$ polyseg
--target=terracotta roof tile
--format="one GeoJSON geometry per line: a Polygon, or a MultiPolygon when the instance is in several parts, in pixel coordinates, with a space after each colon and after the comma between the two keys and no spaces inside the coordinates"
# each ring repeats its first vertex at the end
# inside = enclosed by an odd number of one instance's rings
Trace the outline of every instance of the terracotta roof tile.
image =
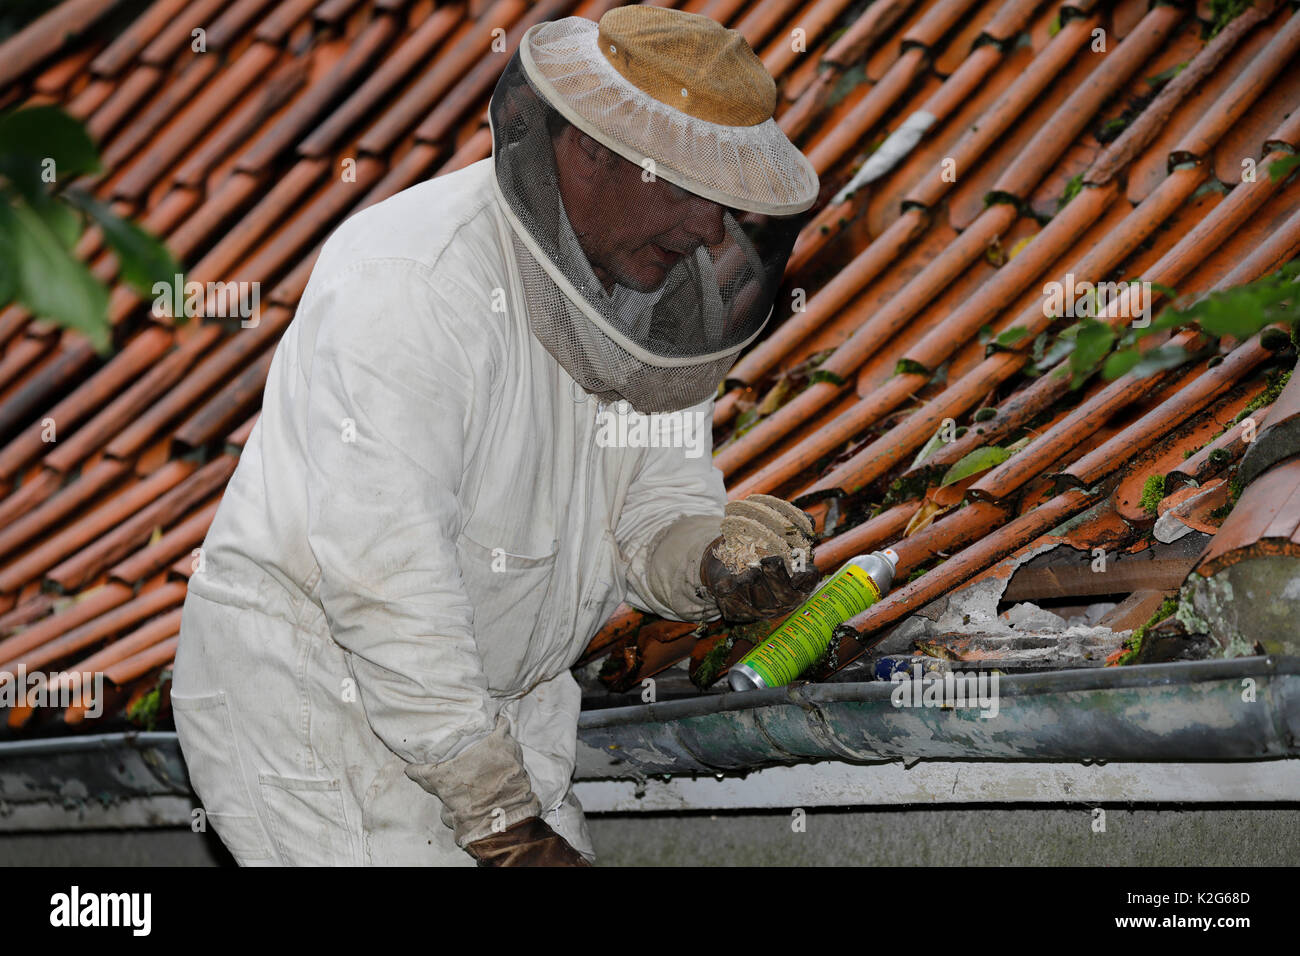
{"type": "Polygon", "coordinates": [[[124,585],[113,583],[89,591],[83,598],[70,606],[59,610],[23,631],[0,642],[0,660],[6,661],[17,658],[64,635],[126,603],[132,596],[132,589],[124,585]]]}
{"type": "MultiPolygon", "coordinates": [[[[238,170],[263,176],[273,162],[293,147],[335,100],[346,93],[378,60],[381,65],[371,76],[375,76],[395,60],[397,53],[381,58],[400,31],[399,24],[390,16],[380,16],[368,23],[360,35],[348,44],[347,52],[332,66],[327,74],[311,84],[303,94],[294,99],[289,108],[249,146],[241,152],[235,164],[238,170]]],[[[453,19],[449,14],[440,23],[450,23],[453,19]]]]}
{"type": "MultiPolygon", "coordinates": [[[[185,595],[185,586],[177,581],[144,593],[115,607],[111,610],[57,637],[0,662],[0,669],[12,671],[21,665],[34,671],[75,652],[80,651],[181,603],[185,595]]],[[[0,646],[0,654],[7,653],[4,641],[0,646]]]]}
{"type": "Polygon", "coordinates": [[[0,535],[0,556],[10,556],[22,546],[29,544],[38,536],[101,500],[107,490],[119,484],[130,472],[130,467],[121,462],[100,461],[61,491],[57,489],[58,473],[43,471],[42,476],[48,475],[50,480],[25,483],[23,487],[41,488],[44,497],[28,502],[20,515],[6,525],[0,535]]]}
{"type": "MultiPolygon", "coordinates": [[[[66,684],[74,673],[92,673],[112,666],[132,658],[146,649],[157,647],[180,633],[181,609],[176,608],[154,618],[98,651],[68,666],[59,681],[60,687],[66,684]]],[[[121,682],[118,678],[108,675],[116,682],[121,682]]]]}
{"type": "Polygon", "coordinates": [[[108,46],[97,54],[89,67],[89,72],[95,76],[115,77],[130,66],[150,43],[155,40],[166,26],[185,10],[189,0],[159,0],[147,7],[116,36],[108,46]]]}
{"type": "Polygon", "coordinates": [[[1244,160],[1249,159],[1258,164],[1266,153],[1274,151],[1264,145],[1277,131],[1280,117],[1296,116],[1296,104],[1300,102],[1300,70],[1287,69],[1277,76],[1260,97],[1232,126],[1219,141],[1214,150],[1213,165],[1215,176],[1224,183],[1240,182],[1247,171],[1244,160]]]}
{"type": "MultiPolygon", "coordinates": [[[[138,111],[143,100],[159,87],[166,76],[166,70],[156,66],[143,66],[130,72],[118,83],[112,86],[112,92],[87,120],[86,125],[88,131],[96,141],[101,141],[114,132],[138,111]]],[[[196,77],[215,72],[214,65],[208,65],[201,62],[194,67],[196,77]]]]}
{"type": "Polygon", "coordinates": [[[9,523],[24,519],[36,508],[58,490],[62,477],[53,471],[40,470],[33,475],[27,476],[17,490],[12,490],[12,482],[6,485],[6,496],[0,503],[0,522],[9,523]]]}
{"type": "MultiPolygon", "coordinates": [[[[1169,155],[1176,145],[1219,98],[1238,75],[1252,63],[1268,41],[1268,30],[1257,27],[1271,3],[1263,3],[1248,9],[1197,54],[1200,43],[1192,23],[1174,42],[1182,46],[1179,62],[1187,62],[1186,77],[1179,73],[1170,83],[1171,87],[1180,80],[1188,87],[1187,95],[1168,116],[1153,113],[1150,121],[1157,132],[1148,150],[1134,161],[1128,176],[1130,201],[1138,202],[1161,182],[1169,169],[1169,155]]],[[[1285,11],[1278,11],[1269,22],[1269,29],[1284,22],[1285,11]]]]}
{"type": "Polygon", "coordinates": [[[1169,157],[1170,164],[1189,161],[1204,162],[1220,138],[1251,108],[1300,48],[1300,19],[1292,16],[1281,23],[1278,31],[1198,120],[1194,127],[1178,140],[1169,157]]]}
{"type": "Polygon", "coordinates": [[[77,516],[76,521],[69,523],[60,531],[53,533],[30,550],[0,567],[0,591],[11,591],[47,573],[60,562],[99,540],[102,535],[111,533],[124,521],[148,508],[153,502],[177,487],[197,469],[192,462],[174,461],[153,473],[144,480],[128,486],[90,511],[77,516]]]}
{"type": "MultiPolygon", "coordinates": [[[[1091,30],[1099,21],[1093,18],[1073,21],[1062,28],[1044,51],[1035,57],[994,102],[964,133],[951,152],[952,172],[947,175],[943,163],[932,169],[905,198],[904,202],[914,202],[933,207],[945,194],[971,192],[981,204],[987,188],[976,189],[970,174],[983,168],[985,177],[998,168],[983,167],[982,162],[991,149],[995,150],[1004,133],[1031,138],[1039,126],[1019,121],[1046,90],[1048,97],[1064,97],[1071,85],[1057,80],[1067,69],[1075,73],[1074,82],[1089,74],[1091,66],[1086,58],[1080,59],[1080,51],[1089,40],[1091,30]]],[[[1049,104],[1040,121],[1046,121],[1055,108],[1049,104]]]]}
{"type": "Polygon", "coordinates": [[[204,500],[223,487],[234,470],[236,458],[224,454],[215,458],[178,485],[123,520],[110,531],[45,572],[46,579],[66,591],[82,587],[108,569],[124,556],[148,540],[155,531],[169,527],[184,516],[196,504],[204,500]]]}
{"type": "Polygon", "coordinates": [[[115,683],[122,685],[174,660],[179,638],[178,634],[116,663],[104,668],[105,677],[115,683]]]}
{"type": "Polygon", "coordinates": [[[45,420],[53,420],[55,441],[70,434],[77,424],[93,414],[120,390],[136,380],[147,367],[159,359],[171,344],[172,337],[165,329],[147,328],[137,336],[96,374],[73,391],[0,451],[0,476],[11,477],[22,467],[51,450],[52,445],[45,420]]]}
{"type": "MultiPolygon", "coordinates": [[[[184,105],[153,143],[125,166],[125,172],[112,189],[114,197],[139,201],[195,142],[215,117],[225,115],[235,100],[264,78],[281,56],[281,51],[269,44],[257,43],[243,54],[227,69],[207,79],[195,89],[203,89],[197,96],[187,96],[181,101],[184,105]]],[[[209,60],[199,60],[195,67],[209,60]]]]}
{"type": "Polygon", "coordinates": [[[990,28],[1005,30],[1006,19],[998,20],[999,10],[1013,10],[1024,22],[1038,5],[1037,0],[1022,0],[1008,3],[1004,0],[982,0],[962,15],[954,25],[950,24],[937,35],[935,31],[923,30],[918,37],[931,50],[934,70],[938,76],[948,78],[968,59],[977,43],[993,44],[994,39],[988,32],[990,28]]]}
{"type": "Polygon", "coordinates": [[[1249,486],[1212,540],[1195,572],[1208,578],[1235,563],[1255,557],[1270,556],[1300,557],[1300,458],[1272,468],[1249,486]]]}
{"type": "Polygon", "coordinates": [[[1247,429],[1257,429],[1266,424],[1271,406],[1265,406],[1249,414],[1251,425],[1244,420],[1231,426],[1222,434],[1193,453],[1167,474],[1167,487],[1175,487],[1184,483],[1194,486],[1205,483],[1240,459],[1246,448],[1245,433],[1247,429]]]}
{"type": "Polygon", "coordinates": [[[184,343],[169,342],[169,351],[157,357],[146,370],[141,368],[136,381],[87,423],[77,429],[70,439],[60,442],[43,460],[44,466],[66,473],[118,435],[148,409],[179,380],[183,377],[221,333],[216,326],[209,326],[184,343]]]}
{"type": "Polygon", "coordinates": [[[81,50],[77,50],[63,57],[40,74],[32,83],[34,91],[52,102],[57,102],[64,98],[69,86],[84,75],[87,64],[95,53],[94,48],[86,48],[81,50]]]}
{"type": "Polygon", "coordinates": [[[71,36],[83,33],[118,4],[119,0],[69,0],[46,13],[9,39],[3,46],[4,56],[0,57],[0,88],[8,87],[46,58],[63,48],[71,36]]]}
{"type": "Polygon", "coordinates": [[[956,169],[955,147],[979,121],[1012,81],[1032,60],[1032,53],[1025,48],[1004,54],[991,44],[977,48],[934,94],[925,100],[906,119],[916,118],[924,124],[930,115],[936,117],[936,125],[927,130],[923,138],[869,191],[868,220],[873,234],[879,234],[903,212],[902,202],[939,169],[941,159],[952,158],[956,169]]]}
{"type": "Polygon", "coordinates": [[[110,568],[107,573],[109,578],[131,584],[139,583],[166,567],[183,555],[188,555],[200,545],[213,518],[220,500],[219,496],[195,510],[186,518],[173,526],[158,539],[110,568]]]}
{"type": "Polygon", "coordinates": [[[267,118],[275,114],[302,88],[309,78],[308,64],[297,61],[290,61],[273,71],[263,86],[255,87],[245,98],[239,109],[213,133],[209,134],[200,147],[192,151],[189,157],[174,173],[174,182],[197,188],[202,187],[207,177],[263,126],[267,118]]]}
{"type": "Polygon", "coordinates": [[[489,53],[493,29],[510,27],[517,18],[528,13],[528,5],[520,0],[498,0],[480,21],[466,25],[440,55],[432,68],[419,77],[410,89],[366,131],[358,142],[358,148],[362,153],[380,154],[388,152],[405,132],[410,130],[422,116],[430,112],[463,75],[489,53]]]}
{"type": "Polygon", "coordinates": [[[322,0],[313,10],[313,17],[321,22],[337,26],[345,19],[351,15],[363,4],[364,0],[322,0]]]}
{"type": "Polygon", "coordinates": [[[242,448],[247,441],[260,415],[260,411],[250,417],[226,438],[227,445],[242,448]]]}
{"type": "Polygon", "coordinates": [[[84,121],[107,100],[116,88],[113,81],[101,79],[90,82],[79,91],[66,105],[66,111],[75,118],[84,121]]]}
{"type": "Polygon", "coordinates": [[[244,419],[260,400],[273,356],[269,349],[243,370],[206,403],[192,414],[175,432],[174,439],[179,449],[200,448],[225,434],[244,419]]]}
{"type": "Polygon", "coordinates": [[[1295,454],[1296,436],[1300,431],[1300,380],[1293,376],[1291,382],[1285,387],[1266,411],[1262,409],[1253,414],[1255,437],[1241,436],[1241,440],[1248,443],[1239,472],[1240,481],[1247,485],[1274,466],[1295,454]]]}
{"type": "MultiPolygon", "coordinates": [[[[827,30],[850,4],[851,0],[809,0],[790,23],[804,31],[805,42],[809,50],[815,49],[817,41],[821,39],[827,30]]],[[[792,65],[798,62],[799,58],[789,35],[785,34],[773,38],[760,52],[763,63],[773,75],[779,77],[787,73],[792,65]]]]}

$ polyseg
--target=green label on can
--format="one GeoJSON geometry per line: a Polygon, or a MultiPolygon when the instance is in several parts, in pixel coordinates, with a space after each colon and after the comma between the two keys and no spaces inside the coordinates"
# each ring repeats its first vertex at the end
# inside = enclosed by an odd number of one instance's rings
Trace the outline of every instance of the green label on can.
{"type": "Polygon", "coordinates": [[[767,687],[782,686],[795,680],[825,652],[836,626],[864,611],[880,599],[881,591],[869,574],[857,565],[850,564],[840,570],[778,628],[740,661],[759,675],[767,687]]]}

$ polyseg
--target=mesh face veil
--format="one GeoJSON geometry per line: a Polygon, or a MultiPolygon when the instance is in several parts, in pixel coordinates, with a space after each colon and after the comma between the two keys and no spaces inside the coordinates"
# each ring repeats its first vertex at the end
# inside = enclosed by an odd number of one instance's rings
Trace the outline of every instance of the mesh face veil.
{"type": "Polygon", "coordinates": [[[596,25],[579,17],[537,25],[527,33],[498,83],[490,108],[497,190],[511,227],[532,332],[583,389],[606,402],[625,400],[640,413],[680,410],[709,398],[744,347],[756,337],[768,319],[790,250],[816,193],[816,173],[771,122],[754,126],[729,126],[700,120],[640,92],[596,51],[596,25]]]}

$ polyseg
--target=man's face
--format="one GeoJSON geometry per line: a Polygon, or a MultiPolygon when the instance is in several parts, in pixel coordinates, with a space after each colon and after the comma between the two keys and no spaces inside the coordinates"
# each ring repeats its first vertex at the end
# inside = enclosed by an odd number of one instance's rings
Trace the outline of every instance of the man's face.
{"type": "Polygon", "coordinates": [[[567,214],[594,273],[609,291],[615,283],[645,293],[661,286],[671,268],[701,245],[718,245],[726,236],[723,221],[725,208],[720,204],[698,197],[657,176],[645,182],[642,168],[616,154],[570,126],[554,139],[561,194],[567,214]]]}

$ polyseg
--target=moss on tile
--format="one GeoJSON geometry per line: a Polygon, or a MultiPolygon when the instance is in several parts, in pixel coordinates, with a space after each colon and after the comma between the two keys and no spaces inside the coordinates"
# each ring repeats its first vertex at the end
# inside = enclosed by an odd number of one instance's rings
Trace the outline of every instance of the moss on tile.
{"type": "Polygon", "coordinates": [[[1063,209],[1081,191],[1083,184],[1083,173],[1079,173],[1072,177],[1068,180],[1062,195],[1058,202],[1058,212],[1063,209]]]}
{"type": "Polygon", "coordinates": [[[150,731],[155,729],[161,706],[161,686],[156,686],[152,690],[138,698],[128,706],[126,714],[128,720],[150,731]]]}
{"type": "Polygon", "coordinates": [[[1220,522],[1226,519],[1231,512],[1239,498],[1243,489],[1240,479],[1235,475],[1228,481],[1229,495],[1228,500],[1221,506],[1212,510],[1209,514],[1210,519],[1220,522]]]}
{"type": "Polygon", "coordinates": [[[1131,663],[1136,660],[1141,650],[1143,639],[1150,628],[1163,621],[1177,610],[1179,603],[1176,598],[1167,598],[1144,624],[1135,629],[1123,643],[1124,651],[1115,661],[1115,666],[1121,666],[1131,663]]]}
{"type": "Polygon", "coordinates": [[[734,634],[729,634],[724,638],[718,641],[707,653],[701,661],[699,667],[689,676],[693,684],[702,690],[707,690],[717,679],[723,665],[734,646],[735,640],[734,634]]]}
{"type": "Polygon", "coordinates": [[[1253,0],[1211,0],[1210,7],[1211,20],[1203,25],[1202,34],[1204,39],[1208,40],[1213,38],[1230,22],[1253,5],[1253,0]]]}
{"type": "Polygon", "coordinates": [[[932,563],[928,562],[914,569],[908,576],[905,583],[909,583],[921,577],[925,574],[941,566],[948,559],[944,558],[932,563]]]}
{"type": "Polygon", "coordinates": [[[1266,388],[1246,405],[1236,417],[1233,423],[1239,423],[1254,411],[1271,404],[1276,401],[1281,392],[1289,382],[1292,374],[1291,369],[1270,374],[1266,388]]]}
{"type": "Polygon", "coordinates": [[[1149,514],[1154,515],[1158,514],[1158,505],[1165,495],[1165,476],[1161,474],[1150,475],[1144,485],[1140,501],[1142,508],[1149,514]]]}
{"type": "Polygon", "coordinates": [[[930,485],[930,471],[926,468],[914,475],[899,477],[891,482],[882,502],[883,507],[887,507],[923,496],[930,485]]]}

